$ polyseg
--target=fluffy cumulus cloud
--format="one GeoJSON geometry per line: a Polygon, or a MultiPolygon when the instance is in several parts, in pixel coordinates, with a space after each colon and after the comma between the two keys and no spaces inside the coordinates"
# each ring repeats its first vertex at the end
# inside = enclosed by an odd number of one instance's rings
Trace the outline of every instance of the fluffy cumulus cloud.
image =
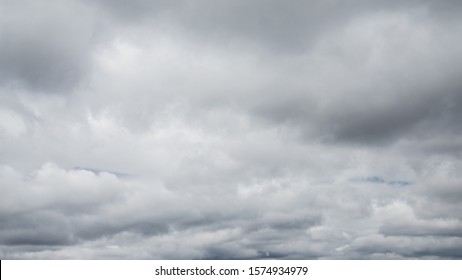
{"type": "Polygon", "coordinates": [[[460,1],[364,1],[360,0],[334,1],[173,1],[1,0],[0,5],[0,258],[7,259],[399,259],[403,258],[462,259],[462,65],[462,7],[460,1]]]}

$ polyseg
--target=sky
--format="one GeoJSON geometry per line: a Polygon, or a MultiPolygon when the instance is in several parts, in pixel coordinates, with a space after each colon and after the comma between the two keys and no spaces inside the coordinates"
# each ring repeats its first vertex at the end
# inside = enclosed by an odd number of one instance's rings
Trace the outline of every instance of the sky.
{"type": "Polygon", "coordinates": [[[0,259],[462,259],[462,11],[462,1],[454,0],[342,0],[277,1],[273,0],[180,0],[176,1],[158,0],[0,0],[0,259]]]}

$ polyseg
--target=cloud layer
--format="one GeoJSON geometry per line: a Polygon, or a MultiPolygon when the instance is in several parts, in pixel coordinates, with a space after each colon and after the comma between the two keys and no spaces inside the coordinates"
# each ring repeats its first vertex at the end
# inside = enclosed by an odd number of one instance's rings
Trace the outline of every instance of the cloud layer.
{"type": "Polygon", "coordinates": [[[5,259],[230,259],[277,258],[296,259],[398,259],[403,258],[462,259],[462,110],[461,77],[462,40],[462,7],[458,1],[293,1],[285,4],[279,1],[97,1],[75,0],[55,1],[5,0],[0,2],[0,258],[5,259]]]}

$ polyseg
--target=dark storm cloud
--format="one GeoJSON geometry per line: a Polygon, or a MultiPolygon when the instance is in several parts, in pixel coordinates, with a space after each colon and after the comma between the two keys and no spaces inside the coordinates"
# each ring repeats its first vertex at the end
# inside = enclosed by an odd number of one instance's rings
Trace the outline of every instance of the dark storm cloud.
{"type": "Polygon", "coordinates": [[[0,224],[2,229],[0,232],[0,243],[9,246],[58,246],[69,245],[73,243],[73,231],[67,218],[52,211],[45,211],[43,212],[23,213],[0,218],[0,224]]]}
{"type": "Polygon", "coordinates": [[[31,1],[27,0],[13,1],[6,0],[1,2],[0,17],[0,83],[6,85],[22,86],[32,90],[37,90],[43,92],[60,92],[67,93],[80,82],[88,70],[90,60],[93,31],[95,20],[90,8],[75,1],[31,1]]]}

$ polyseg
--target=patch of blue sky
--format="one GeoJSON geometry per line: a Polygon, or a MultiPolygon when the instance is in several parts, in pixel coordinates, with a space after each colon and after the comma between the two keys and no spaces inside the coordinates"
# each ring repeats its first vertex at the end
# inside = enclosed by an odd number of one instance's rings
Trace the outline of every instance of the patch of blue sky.
{"type": "Polygon", "coordinates": [[[403,180],[387,180],[382,177],[378,176],[369,176],[371,177],[357,178],[351,180],[352,182],[361,183],[366,182],[376,184],[383,184],[395,187],[402,187],[411,186],[413,183],[411,181],[403,180]]]}

